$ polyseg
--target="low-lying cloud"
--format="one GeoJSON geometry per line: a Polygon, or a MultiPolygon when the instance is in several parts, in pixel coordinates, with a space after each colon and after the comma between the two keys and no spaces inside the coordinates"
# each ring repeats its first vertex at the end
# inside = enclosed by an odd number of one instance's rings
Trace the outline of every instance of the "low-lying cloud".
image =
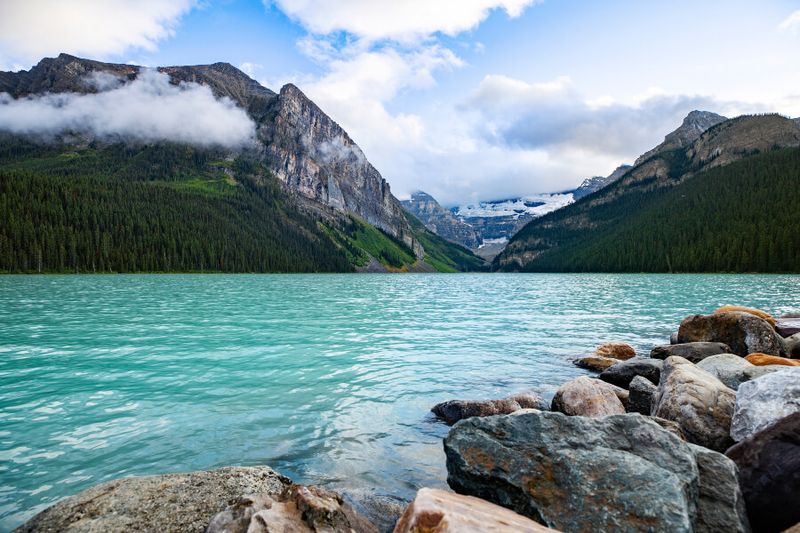
{"type": "Polygon", "coordinates": [[[100,92],[86,94],[70,93],[50,94],[14,99],[6,93],[0,93],[0,131],[49,138],[65,134],[86,133],[105,140],[118,141],[169,141],[207,147],[241,148],[255,140],[255,124],[244,111],[228,98],[217,99],[209,88],[195,83],[170,84],[168,75],[150,69],[141,71],[133,82],[121,83],[109,75],[98,75],[86,81],[100,92]]]}

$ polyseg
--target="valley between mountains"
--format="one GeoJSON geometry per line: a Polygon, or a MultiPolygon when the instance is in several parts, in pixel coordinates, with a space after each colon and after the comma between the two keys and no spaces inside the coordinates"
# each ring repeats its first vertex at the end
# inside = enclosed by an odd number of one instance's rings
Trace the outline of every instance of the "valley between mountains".
{"type": "Polygon", "coordinates": [[[63,54],[42,60],[29,71],[0,72],[1,106],[32,104],[57,97],[72,102],[143,86],[159,99],[177,91],[210,91],[215,101],[245,114],[253,127],[248,140],[232,147],[214,143],[111,135],[77,117],[66,130],[47,135],[13,128],[0,132],[0,272],[382,272],[533,271],[588,272],[797,272],[800,267],[800,205],[800,121],[777,115],[744,116],[730,119],[707,111],[694,111],[658,146],[608,175],[589,178],[575,189],[528,197],[491,200],[446,208],[421,190],[402,202],[348,134],[296,86],[288,84],[275,93],[227,63],[150,69],[129,65],[104,63],[63,54]]]}

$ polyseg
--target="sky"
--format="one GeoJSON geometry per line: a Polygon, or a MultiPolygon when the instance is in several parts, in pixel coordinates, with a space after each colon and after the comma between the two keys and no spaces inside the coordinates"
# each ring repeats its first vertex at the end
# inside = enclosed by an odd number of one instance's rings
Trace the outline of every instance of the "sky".
{"type": "Polygon", "coordinates": [[[606,175],[659,143],[693,109],[710,110],[730,117],[745,113],[773,112],[800,117],[800,0],[605,0],[215,0],[0,0],[0,70],[28,69],[42,59],[62,52],[105,61],[155,66],[229,62],[274,91],[289,81],[298,86],[350,134],[400,198],[422,189],[447,206],[572,189],[589,176],[606,175]]]}

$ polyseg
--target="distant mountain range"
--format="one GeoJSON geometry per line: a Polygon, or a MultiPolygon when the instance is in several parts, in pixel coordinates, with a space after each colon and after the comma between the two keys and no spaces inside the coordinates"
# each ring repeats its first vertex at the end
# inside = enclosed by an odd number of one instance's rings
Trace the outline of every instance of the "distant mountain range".
{"type": "Polygon", "coordinates": [[[800,122],[777,115],[745,116],[729,119],[707,112],[692,112],[676,131],[667,135],[664,142],[640,157],[613,182],[566,207],[534,220],[517,233],[494,261],[494,269],[537,271],[800,271],[800,206],[796,200],[800,192],[800,122]]]}
{"type": "MultiPolygon", "coordinates": [[[[128,271],[151,270],[293,271],[394,270],[468,270],[485,268],[482,260],[428,231],[403,209],[385,181],[348,134],[295,86],[288,83],[276,94],[231,65],[218,64],[157,68],[173,86],[199,84],[245,111],[255,126],[254,145],[236,150],[171,141],[148,142],[99,136],[82,124],[45,141],[19,132],[0,132],[0,193],[7,206],[0,230],[0,271],[128,271]],[[53,193],[76,201],[53,202],[53,193]]],[[[91,94],[125,87],[143,78],[144,67],[104,63],[62,54],[56,58],[45,58],[29,71],[0,72],[0,92],[11,96],[2,103],[31,101],[51,95],[91,94]]]]}

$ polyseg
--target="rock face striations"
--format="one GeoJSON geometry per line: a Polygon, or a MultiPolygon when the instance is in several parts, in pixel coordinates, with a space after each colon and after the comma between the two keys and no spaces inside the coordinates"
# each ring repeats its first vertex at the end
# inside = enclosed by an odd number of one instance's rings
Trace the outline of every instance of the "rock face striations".
{"type": "Polygon", "coordinates": [[[401,202],[402,206],[421,221],[427,228],[445,239],[471,249],[477,248],[481,244],[482,240],[474,228],[457,217],[450,211],[442,207],[433,197],[422,191],[417,191],[412,194],[410,199],[401,202]]]}

